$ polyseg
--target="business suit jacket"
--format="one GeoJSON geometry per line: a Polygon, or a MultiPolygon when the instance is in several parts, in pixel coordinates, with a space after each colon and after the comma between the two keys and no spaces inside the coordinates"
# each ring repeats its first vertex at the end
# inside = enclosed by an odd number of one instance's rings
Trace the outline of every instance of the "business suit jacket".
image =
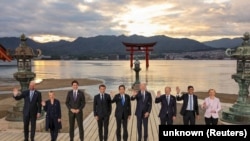
{"type": "Polygon", "coordinates": [[[116,103],[115,117],[121,119],[122,119],[123,115],[125,119],[129,118],[127,117],[131,115],[131,107],[130,96],[127,94],[124,95],[125,99],[124,107],[122,104],[122,98],[120,94],[116,94],[112,100],[111,102],[114,103],[116,103]]]}
{"type": "Polygon", "coordinates": [[[152,107],[152,97],[150,92],[146,91],[145,92],[145,99],[143,102],[143,94],[142,96],[141,91],[138,91],[137,95],[136,96],[132,96],[131,99],[132,100],[137,100],[137,104],[135,114],[136,116],[143,117],[143,115],[147,112],[149,112],[150,114],[152,107]]]}
{"type": "Polygon", "coordinates": [[[104,93],[104,99],[103,104],[101,100],[100,94],[95,95],[94,99],[93,108],[94,116],[97,116],[101,118],[103,117],[110,116],[112,110],[111,99],[110,95],[106,93],[104,93]]]}
{"type": "Polygon", "coordinates": [[[168,117],[171,117],[176,116],[176,111],[177,109],[176,104],[176,100],[175,96],[171,95],[170,96],[169,104],[168,105],[167,101],[165,93],[164,95],[162,95],[159,97],[155,99],[155,103],[161,103],[161,108],[158,116],[161,118],[164,118],[168,112],[168,117]]]}
{"type": "Polygon", "coordinates": [[[54,115],[52,116],[51,117],[50,113],[52,110],[52,105],[50,101],[51,100],[47,100],[45,103],[47,104],[44,106],[43,107],[44,111],[46,111],[46,125],[45,129],[47,130],[51,127],[49,127],[51,120],[52,119],[55,126],[55,130],[56,129],[58,130],[62,128],[62,126],[61,122],[58,122],[58,119],[61,119],[61,110],[60,101],[56,99],[54,99],[54,115]]]}
{"type": "MultiPolygon", "coordinates": [[[[185,114],[187,107],[189,98],[189,94],[187,93],[183,94],[182,96],[178,96],[177,94],[176,98],[178,102],[179,101],[183,100],[182,108],[181,109],[180,113],[181,115],[185,115],[185,114]]],[[[194,114],[199,115],[199,113],[198,100],[197,96],[193,94],[193,102],[194,114]]]]}
{"type": "Polygon", "coordinates": [[[80,90],[77,90],[77,97],[75,102],[73,95],[73,90],[70,90],[67,95],[66,101],[66,105],[68,108],[70,112],[70,109],[79,109],[80,112],[82,112],[82,110],[85,106],[86,102],[85,101],[85,97],[84,93],[80,90]]]}
{"type": "Polygon", "coordinates": [[[34,90],[34,92],[31,102],[30,99],[30,90],[26,90],[24,91],[19,95],[15,97],[14,96],[15,100],[19,100],[23,98],[24,98],[24,99],[23,116],[27,117],[30,113],[32,116],[36,116],[38,114],[36,113],[41,113],[41,101],[42,97],[41,96],[41,92],[40,92],[36,90],[34,90]]]}

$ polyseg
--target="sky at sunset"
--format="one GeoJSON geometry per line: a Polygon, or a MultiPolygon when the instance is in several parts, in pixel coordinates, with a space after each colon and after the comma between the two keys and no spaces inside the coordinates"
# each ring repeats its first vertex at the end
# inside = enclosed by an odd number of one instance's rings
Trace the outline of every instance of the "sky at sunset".
{"type": "Polygon", "coordinates": [[[135,34],[145,36],[163,35],[175,38],[187,38],[194,39],[198,41],[204,41],[222,38],[230,38],[241,37],[245,32],[250,31],[250,0],[147,0],[61,0],[0,0],[1,7],[0,18],[0,37],[18,37],[24,32],[28,37],[40,42],[57,41],[62,39],[72,41],[78,37],[92,37],[100,35],[125,35],[127,36],[135,34]]]}

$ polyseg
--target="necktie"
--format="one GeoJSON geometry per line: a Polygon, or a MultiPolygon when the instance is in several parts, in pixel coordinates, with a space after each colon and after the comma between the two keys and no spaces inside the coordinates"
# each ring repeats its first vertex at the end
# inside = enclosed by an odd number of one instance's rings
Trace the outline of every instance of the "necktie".
{"type": "Polygon", "coordinates": [[[103,94],[101,94],[101,101],[103,101],[103,94]]]}
{"type": "Polygon", "coordinates": [[[189,101],[190,105],[190,109],[192,112],[193,108],[192,104],[193,106],[192,101],[192,96],[190,94],[189,99],[190,97],[190,103],[189,101]]]}
{"type": "Polygon", "coordinates": [[[32,91],[30,91],[30,101],[32,101],[33,96],[34,92],[32,91]]]}
{"type": "Polygon", "coordinates": [[[77,94],[75,90],[74,92],[74,100],[75,102],[77,98],[77,94]]]}
{"type": "Polygon", "coordinates": [[[167,104],[167,113],[168,115],[169,103],[169,96],[166,96],[167,104]]]}
{"type": "Polygon", "coordinates": [[[167,105],[169,105],[169,96],[167,96],[167,105]]]}
{"type": "Polygon", "coordinates": [[[144,91],[142,92],[143,98],[143,103],[145,100],[145,92],[144,91]]]}
{"type": "Polygon", "coordinates": [[[124,107],[125,100],[124,96],[122,96],[122,104],[124,107]]]}

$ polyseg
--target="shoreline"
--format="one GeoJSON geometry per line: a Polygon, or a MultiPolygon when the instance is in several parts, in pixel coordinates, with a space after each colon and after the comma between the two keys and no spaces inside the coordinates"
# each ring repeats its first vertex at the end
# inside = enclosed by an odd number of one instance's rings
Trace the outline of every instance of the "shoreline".
{"type": "MultiPolygon", "coordinates": [[[[79,82],[79,86],[86,86],[99,84],[104,82],[101,80],[96,79],[82,78],[71,78],[69,79],[44,79],[40,81],[40,79],[38,83],[36,81],[36,89],[40,90],[47,89],[52,89],[66,87],[71,87],[71,83],[73,80],[77,80],[79,82]]],[[[11,91],[13,88],[14,87],[20,88],[20,86],[19,82],[13,79],[8,79],[9,82],[8,83],[4,85],[0,85],[0,91],[11,91]]]]}

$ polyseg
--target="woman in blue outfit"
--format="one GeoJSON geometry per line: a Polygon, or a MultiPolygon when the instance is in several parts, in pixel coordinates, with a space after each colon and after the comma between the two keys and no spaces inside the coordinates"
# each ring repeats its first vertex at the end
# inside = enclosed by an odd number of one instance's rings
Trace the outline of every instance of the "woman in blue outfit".
{"type": "Polygon", "coordinates": [[[60,101],[56,99],[55,100],[55,95],[53,91],[50,91],[49,94],[49,99],[47,101],[43,101],[42,104],[43,108],[46,113],[46,131],[50,130],[51,137],[51,141],[56,141],[57,139],[58,133],[61,128],[62,128],[61,119],[61,112],[60,101]]]}

